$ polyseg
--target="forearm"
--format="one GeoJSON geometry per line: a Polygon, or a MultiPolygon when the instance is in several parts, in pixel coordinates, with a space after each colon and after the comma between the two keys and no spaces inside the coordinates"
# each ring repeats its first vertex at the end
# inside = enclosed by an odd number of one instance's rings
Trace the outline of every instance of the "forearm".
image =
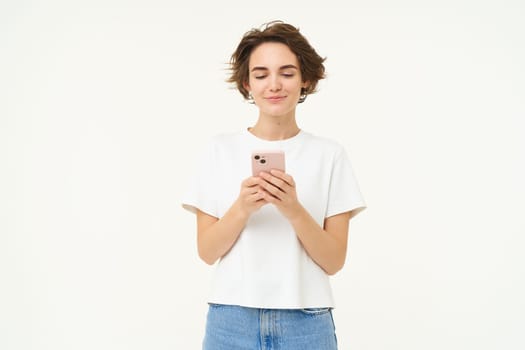
{"type": "Polygon", "coordinates": [[[234,244],[242,231],[247,221],[248,216],[242,212],[237,204],[235,204],[227,211],[223,217],[211,224],[198,222],[198,232],[197,239],[198,251],[200,258],[210,265],[228,252],[234,244]]]}
{"type": "MultiPolygon", "coordinates": [[[[303,208],[290,222],[293,227],[298,238],[308,254],[328,275],[332,275],[339,271],[343,266],[346,258],[347,241],[328,232],[320,226],[308,212],[303,208]]],[[[348,226],[344,230],[348,231],[348,226]]],[[[342,236],[346,237],[346,233],[342,236]]]]}

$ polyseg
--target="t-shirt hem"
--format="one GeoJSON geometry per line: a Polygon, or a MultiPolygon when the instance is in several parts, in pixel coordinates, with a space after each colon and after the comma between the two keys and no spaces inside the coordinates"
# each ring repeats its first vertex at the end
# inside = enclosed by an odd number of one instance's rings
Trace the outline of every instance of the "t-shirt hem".
{"type": "Polygon", "coordinates": [[[214,211],[208,208],[200,207],[199,206],[187,203],[182,203],[182,207],[188,211],[192,213],[196,214],[198,210],[206,214],[214,217],[218,217],[214,212],[214,211]]]}
{"type": "Polygon", "coordinates": [[[360,204],[356,205],[349,208],[343,208],[330,210],[330,211],[326,213],[326,218],[333,216],[347,212],[351,212],[351,214],[350,218],[354,217],[368,207],[363,203],[360,204]]]}
{"type": "Polygon", "coordinates": [[[334,309],[335,307],[334,303],[325,303],[303,304],[277,304],[255,303],[234,302],[222,301],[218,301],[208,300],[207,302],[208,304],[227,305],[245,307],[250,308],[265,309],[269,309],[298,310],[312,308],[329,308],[334,309]]]}

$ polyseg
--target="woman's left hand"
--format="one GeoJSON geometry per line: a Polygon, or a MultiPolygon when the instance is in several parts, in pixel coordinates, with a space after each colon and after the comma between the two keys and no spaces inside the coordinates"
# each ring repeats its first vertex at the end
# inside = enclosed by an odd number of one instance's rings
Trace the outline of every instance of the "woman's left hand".
{"type": "Polygon", "coordinates": [[[271,170],[270,173],[262,172],[259,175],[266,183],[260,187],[264,189],[264,200],[275,205],[283,215],[290,220],[301,212],[303,209],[297,198],[295,183],[294,179],[290,175],[278,170],[271,170]]]}

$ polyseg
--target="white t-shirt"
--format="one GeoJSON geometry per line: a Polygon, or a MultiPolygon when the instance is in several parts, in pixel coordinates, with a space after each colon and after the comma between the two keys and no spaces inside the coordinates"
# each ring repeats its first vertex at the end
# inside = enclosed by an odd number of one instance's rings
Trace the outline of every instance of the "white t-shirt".
{"type": "MultiPolygon", "coordinates": [[[[351,164],[344,149],[336,142],[301,131],[295,136],[289,139],[274,141],[263,140],[245,130],[237,133],[219,135],[211,140],[198,164],[198,169],[182,202],[183,207],[193,212],[197,209],[220,219],[238,197],[242,181],[251,175],[251,152],[257,150],[282,150],[285,154],[286,172],[294,178],[298,200],[322,228],[325,218],[352,210],[354,215],[365,207],[351,164]]],[[[292,308],[333,307],[334,303],[328,276],[307,254],[298,239],[291,225],[273,204],[267,204],[252,215],[233,247],[216,265],[208,302],[262,308],[292,308]]]]}

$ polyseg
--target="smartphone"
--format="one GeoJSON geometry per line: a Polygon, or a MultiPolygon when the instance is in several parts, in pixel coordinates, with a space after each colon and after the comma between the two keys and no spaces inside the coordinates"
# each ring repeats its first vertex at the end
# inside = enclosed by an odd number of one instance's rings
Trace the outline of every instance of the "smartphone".
{"type": "Polygon", "coordinates": [[[272,169],[279,170],[285,172],[285,156],[284,151],[256,151],[252,153],[251,160],[252,168],[252,172],[253,176],[258,176],[261,171],[268,172],[272,169]]]}

